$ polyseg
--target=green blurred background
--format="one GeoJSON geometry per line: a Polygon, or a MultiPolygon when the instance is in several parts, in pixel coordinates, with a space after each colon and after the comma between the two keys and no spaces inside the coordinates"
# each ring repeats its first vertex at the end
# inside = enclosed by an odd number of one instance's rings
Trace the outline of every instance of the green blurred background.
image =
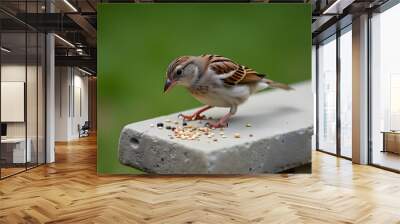
{"type": "Polygon", "coordinates": [[[291,83],[311,79],[311,6],[307,4],[229,4],[100,4],[98,8],[98,146],[97,168],[98,173],[109,174],[133,173],[137,174],[142,172],[122,165],[118,162],[118,143],[120,131],[126,124],[199,106],[200,104],[181,87],[175,88],[167,94],[163,94],[163,87],[167,66],[176,56],[186,55],[217,54],[225,56],[267,75],[272,79],[280,82],[291,83]]]}

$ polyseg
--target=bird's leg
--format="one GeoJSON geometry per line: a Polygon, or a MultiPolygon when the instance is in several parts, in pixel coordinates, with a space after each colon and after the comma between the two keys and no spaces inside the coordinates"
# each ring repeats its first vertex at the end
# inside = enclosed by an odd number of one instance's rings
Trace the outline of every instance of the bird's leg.
{"type": "Polygon", "coordinates": [[[233,114],[230,112],[228,113],[221,118],[218,122],[208,122],[206,125],[209,127],[214,128],[218,128],[227,127],[228,125],[227,121],[229,120],[229,119],[233,114]]]}
{"type": "Polygon", "coordinates": [[[204,116],[206,115],[201,115],[201,113],[213,107],[211,106],[208,106],[204,107],[200,109],[191,115],[187,115],[179,114],[178,117],[182,117],[185,120],[191,121],[192,120],[199,120],[207,118],[204,116]]]}
{"type": "Polygon", "coordinates": [[[237,106],[233,106],[227,114],[222,117],[219,121],[215,123],[211,122],[208,122],[206,125],[212,128],[218,128],[227,127],[228,125],[227,121],[229,120],[231,116],[232,116],[236,113],[237,109],[237,106]]]}

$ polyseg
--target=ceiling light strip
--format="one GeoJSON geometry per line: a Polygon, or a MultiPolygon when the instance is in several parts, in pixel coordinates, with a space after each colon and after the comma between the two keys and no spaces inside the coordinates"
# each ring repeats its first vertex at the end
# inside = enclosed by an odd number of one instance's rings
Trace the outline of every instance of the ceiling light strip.
{"type": "Polygon", "coordinates": [[[53,35],[68,45],[73,48],[75,48],[75,45],[65,39],[60,36],[56,34],[53,35]]]}
{"type": "Polygon", "coordinates": [[[80,71],[88,75],[92,76],[93,74],[85,70],[78,67],[77,67],[79,71],[80,71]]]}
{"type": "Polygon", "coordinates": [[[74,12],[78,12],[78,10],[67,0],[63,0],[65,4],[69,6],[74,12]]]}
{"type": "Polygon", "coordinates": [[[2,47],[0,48],[2,52],[3,51],[7,53],[10,53],[12,51],[6,48],[2,47]]]}

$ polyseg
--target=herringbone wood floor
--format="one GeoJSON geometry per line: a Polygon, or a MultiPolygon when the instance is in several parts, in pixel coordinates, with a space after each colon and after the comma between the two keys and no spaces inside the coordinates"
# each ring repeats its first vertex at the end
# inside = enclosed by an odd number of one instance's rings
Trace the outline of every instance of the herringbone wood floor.
{"type": "Polygon", "coordinates": [[[123,176],[96,176],[96,147],[95,138],[91,137],[80,141],[57,145],[57,163],[40,167],[7,179],[0,181],[0,223],[174,223],[352,223],[400,223],[400,175],[368,166],[351,165],[351,162],[318,152],[313,152],[313,175],[306,174],[229,177],[145,177],[123,176]]]}

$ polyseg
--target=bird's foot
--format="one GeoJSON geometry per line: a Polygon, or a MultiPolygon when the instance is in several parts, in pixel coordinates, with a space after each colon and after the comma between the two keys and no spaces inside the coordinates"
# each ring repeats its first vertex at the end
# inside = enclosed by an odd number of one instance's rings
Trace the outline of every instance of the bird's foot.
{"type": "Polygon", "coordinates": [[[219,121],[217,122],[208,122],[204,125],[207,127],[212,128],[223,128],[228,127],[228,123],[226,122],[219,121]]]}
{"type": "Polygon", "coordinates": [[[204,115],[198,114],[196,113],[192,115],[186,115],[180,114],[179,113],[178,118],[182,117],[184,120],[189,121],[198,120],[202,120],[206,118],[206,116],[204,115]]]}
{"type": "Polygon", "coordinates": [[[216,128],[221,128],[228,127],[228,121],[233,114],[229,112],[229,113],[225,115],[217,122],[216,123],[212,122],[207,122],[206,125],[207,127],[216,128]]]}

